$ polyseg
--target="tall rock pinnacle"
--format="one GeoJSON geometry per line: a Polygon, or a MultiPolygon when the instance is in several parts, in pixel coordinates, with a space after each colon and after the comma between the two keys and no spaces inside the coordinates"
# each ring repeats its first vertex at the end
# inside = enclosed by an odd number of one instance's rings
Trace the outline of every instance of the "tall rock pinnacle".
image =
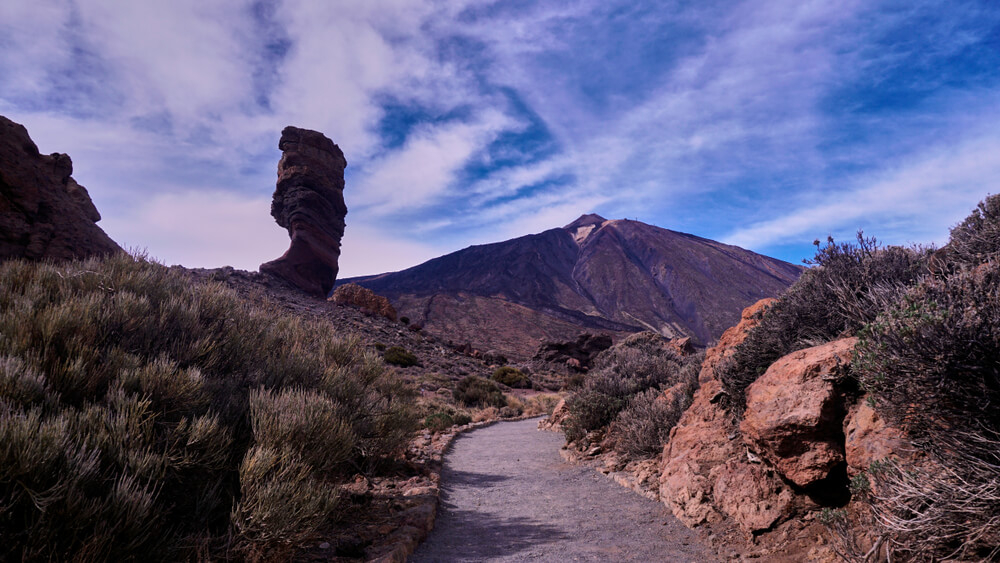
{"type": "Polygon", "coordinates": [[[279,225],[287,229],[291,240],[290,248],[279,258],[261,265],[260,271],[285,279],[308,293],[326,297],[332,289],[337,275],[341,239],[344,233],[347,210],[343,195],[346,160],[340,148],[320,132],[288,126],[282,132],[279,147],[283,154],[278,166],[278,178],[271,208],[271,214],[279,225]]]}

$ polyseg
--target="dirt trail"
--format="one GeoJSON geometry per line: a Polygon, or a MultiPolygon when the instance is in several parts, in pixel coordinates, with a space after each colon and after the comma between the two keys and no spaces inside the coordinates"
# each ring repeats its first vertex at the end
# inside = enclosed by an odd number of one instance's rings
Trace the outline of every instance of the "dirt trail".
{"type": "Polygon", "coordinates": [[[442,474],[442,504],[434,530],[408,561],[417,562],[462,561],[645,561],[713,561],[712,553],[699,542],[696,535],[671,516],[661,504],[642,497],[610,481],[590,468],[566,464],[557,453],[564,441],[562,434],[536,431],[537,419],[496,424],[458,437],[447,456],[442,474]]]}

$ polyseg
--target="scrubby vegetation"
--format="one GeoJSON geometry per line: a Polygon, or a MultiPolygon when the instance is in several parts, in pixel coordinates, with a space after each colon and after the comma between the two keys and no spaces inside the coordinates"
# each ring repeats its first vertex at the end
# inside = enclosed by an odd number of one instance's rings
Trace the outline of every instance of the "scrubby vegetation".
{"type": "Polygon", "coordinates": [[[568,419],[562,425],[568,441],[578,441],[590,432],[611,427],[610,432],[623,452],[643,458],[662,448],[667,434],[688,404],[697,386],[697,375],[703,355],[683,356],[665,344],[664,339],[655,333],[640,333],[626,338],[623,342],[601,353],[595,360],[595,368],[585,379],[582,388],[567,398],[568,419]],[[678,401],[662,399],[663,404],[657,403],[657,397],[669,389],[679,397],[678,401]]]}
{"type": "Polygon", "coordinates": [[[517,368],[509,366],[502,366],[494,371],[492,375],[493,380],[512,388],[531,388],[531,382],[529,378],[517,368]]]}
{"type": "Polygon", "coordinates": [[[895,302],[906,289],[927,273],[927,259],[930,249],[880,245],[878,241],[859,232],[856,243],[835,243],[831,237],[824,247],[816,240],[817,251],[809,270],[768,308],[758,325],[736,349],[732,357],[719,368],[719,377],[727,393],[725,404],[738,418],[745,408],[745,389],[764,373],[775,360],[791,352],[854,334],[886,307],[895,302]]]}
{"type": "Polygon", "coordinates": [[[889,424],[904,430],[917,455],[905,462],[892,458],[881,460],[850,482],[854,497],[850,511],[831,511],[824,520],[841,538],[842,555],[849,560],[867,560],[884,552],[894,560],[996,560],[1000,552],[1000,391],[1000,196],[990,196],[964,221],[952,229],[950,242],[941,249],[885,247],[859,234],[857,243],[818,246],[814,266],[764,313],[759,323],[720,370],[728,408],[739,419],[744,407],[744,391],[778,356],[842,336],[859,336],[848,380],[889,424]],[[854,536],[848,513],[880,537],[875,546],[862,548],[854,536]]]}
{"type": "Polygon", "coordinates": [[[419,364],[419,360],[414,354],[399,346],[391,346],[384,351],[383,358],[386,363],[401,367],[411,367],[419,364]]]}
{"type": "Polygon", "coordinates": [[[507,398],[496,383],[482,377],[470,375],[460,380],[456,385],[453,394],[455,401],[467,407],[492,407],[501,408],[507,406],[507,398]]]}
{"type": "Polygon", "coordinates": [[[337,519],[338,487],[350,474],[376,470],[381,463],[401,452],[417,424],[409,389],[387,374],[381,360],[354,340],[339,338],[330,325],[281,314],[262,300],[254,303],[215,283],[198,284],[142,257],[117,257],[56,265],[10,261],[0,264],[0,508],[0,560],[167,560],[249,557],[282,558],[337,519]]]}

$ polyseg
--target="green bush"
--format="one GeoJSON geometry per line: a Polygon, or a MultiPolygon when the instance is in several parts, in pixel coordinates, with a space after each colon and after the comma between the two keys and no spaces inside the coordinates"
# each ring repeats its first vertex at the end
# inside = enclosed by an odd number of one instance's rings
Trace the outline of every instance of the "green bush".
{"type": "Polygon", "coordinates": [[[777,301],[764,311],[759,323],[735,349],[733,355],[719,366],[718,375],[726,391],[724,404],[736,417],[741,416],[745,406],[745,389],[766,371],[775,360],[794,351],[854,334],[886,308],[896,302],[901,294],[927,272],[928,249],[891,246],[883,247],[873,238],[866,238],[859,231],[856,243],[834,243],[831,237],[823,248],[816,242],[817,252],[811,263],[814,267],[806,271],[777,301]]]}
{"type": "Polygon", "coordinates": [[[270,553],[295,543],[329,520],[338,485],[353,471],[368,469],[401,452],[416,424],[411,391],[387,373],[380,359],[355,340],[338,338],[331,324],[288,315],[261,299],[249,301],[216,282],[196,283],[183,274],[137,257],[122,256],[53,265],[12,260],[0,264],[0,533],[0,560],[171,560],[228,557],[231,549],[248,555],[270,553]]]}
{"type": "Polygon", "coordinates": [[[492,379],[506,386],[514,388],[531,388],[531,382],[529,378],[518,369],[510,366],[503,366],[495,370],[492,375],[492,379]]]}
{"type": "Polygon", "coordinates": [[[496,383],[481,377],[469,375],[460,380],[453,391],[453,398],[463,405],[470,407],[495,407],[500,408],[507,405],[506,397],[496,383]]]}
{"type": "Polygon", "coordinates": [[[394,365],[401,367],[410,367],[420,364],[418,359],[414,354],[401,347],[393,346],[386,349],[383,356],[385,362],[394,365]]]}

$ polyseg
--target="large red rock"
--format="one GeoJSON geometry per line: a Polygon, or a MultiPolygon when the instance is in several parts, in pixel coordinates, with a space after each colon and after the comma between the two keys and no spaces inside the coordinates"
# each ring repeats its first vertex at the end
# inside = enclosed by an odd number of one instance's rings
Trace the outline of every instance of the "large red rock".
{"type": "MultiPolygon", "coordinates": [[[[670,440],[664,450],[662,470],[660,478],[660,497],[676,517],[690,527],[704,523],[720,521],[723,517],[713,502],[713,487],[721,474],[712,474],[713,469],[745,454],[740,443],[734,439],[736,431],[729,414],[718,405],[723,389],[715,374],[716,365],[734,352],[733,348],[743,341],[751,329],[759,323],[761,312],[775,300],[766,298],[744,310],[739,324],[725,331],[718,344],[707,351],[699,378],[701,385],[694,395],[693,402],[670,433],[670,440]]],[[[727,500],[723,505],[730,506],[727,500]]]]}
{"type": "Polygon", "coordinates": [[[96,223],[101,217],[85,189],[72,178],[72,161],[68,155],[57,153],[42,155],[23,126],[0,116],[0,259],[15,258],[63,260],[105,255],[123,251],[96,223]]]}
{"type": "Polygon", "coordinates": [[[853,407],[844,422],[845,448],[845,457],[848,468],[848,473],[852,476],[868,469],[872,462],[892,457],[908,457],[910,451],[903,431],[888,425],[863,398],[858,404],[853,407]]]}
{"type": "Polygon", "coordinates": [[[826,478],[834,467],[844,461],[842,423],[845,412],[843,398],[835,388],[833,381],[839,377],[850,361],[857,338],[848,338],[791,353],[774,362],[762,376],[749,386],[746,392],[747,406],[740,428],[745,441],[786,478],[800,486],[806,486],[826,478]]]}
{"type": "Polygon", "coordinates": [[[261,265],[260,271],[285,279],[309,294],[326,297],[333,288],[339,268],[340,242],[344,233],[347,210],[343,195],[346,160],[340,148],[321,133],[289,126],[282,131],[279,147],[283,154],[278,166],[278,178],[270,212],[279,225],[287,229],[291,240],[290,248],[278,259],[261,265]]]}
{"type": "Polygon", "coordinates": [[[744,458],[733,459],[723,465],[716,466],[711,472],[713,484],[713,497],[718,508],[727,515],[732,518],[745,530],[751,533],[769,529],[776,524],[794,514],[797,505],[795,493],[776,475],[772,469],[761,464],[750,464],[744,458]]]}
{"type": "Polygon", "coordinates": [[[368,289],[353,283],[347,283],[336,288],[329,300],[339,304],[344,304],[358,307],[365,311],[382,316],[393,321],[397,321],[397,313],[387,298],[378,295],[368,289]]]}

